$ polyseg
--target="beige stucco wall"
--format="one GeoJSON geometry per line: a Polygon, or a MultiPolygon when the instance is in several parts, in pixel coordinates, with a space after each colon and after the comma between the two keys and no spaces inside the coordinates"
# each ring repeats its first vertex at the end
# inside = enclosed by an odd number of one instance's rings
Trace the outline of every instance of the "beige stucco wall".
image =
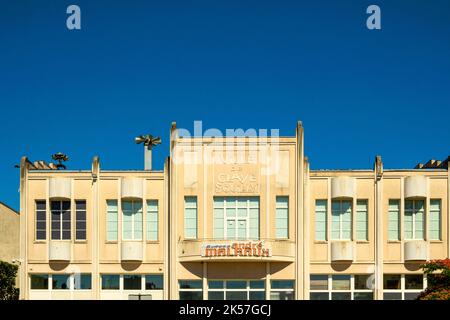
{"type": "MultiPolygon", "coordinates": [[[[0,202],[0,261],[8,262],[12,264],[21,265],[17,262],[20,260],[20,249],[19,242],[20,236],[19,232],[20,226],[20,219],[19,215],[16,211],[4,204],[0,202]]],[[[20,288],[19,277],[19,273],[18,271],[16,282],[16,286],[20,288]]]]}

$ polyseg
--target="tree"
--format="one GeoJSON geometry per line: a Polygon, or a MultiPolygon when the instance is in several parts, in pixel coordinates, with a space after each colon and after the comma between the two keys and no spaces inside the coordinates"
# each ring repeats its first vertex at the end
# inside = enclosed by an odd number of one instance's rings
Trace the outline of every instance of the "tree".
{"type": "Polygon", "coordinates": [[[428,284],[426,289],[419,295],[418,300],[450,300],[450,259],[446,259],[438,260],[433,260],[429,261],[421,266],[425,275],[427,275],[427,280],[428,284]]]}
{"type": "Polygon", "coordinates": [[[18,266],[11,264],[6,262],[0,261],[0,300],[17,300],[19,295],[19,290],[15,286],[15,281],[18,269],[18,266]]]}

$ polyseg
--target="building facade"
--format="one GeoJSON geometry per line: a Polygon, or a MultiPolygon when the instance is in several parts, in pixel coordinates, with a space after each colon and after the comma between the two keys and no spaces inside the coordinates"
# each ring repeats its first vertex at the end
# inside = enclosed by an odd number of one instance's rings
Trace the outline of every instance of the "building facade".
{"type": "MultiPolygon", "coordinates": [[[[12,264],[18,264],[20,259],[19,238],[20,224],[19,213],[4,203],[0,202],[0,260],[12,264]]],[[[16,282],[16,287],[20,287],[19,279],[19,275],[17,275],[16,282]]]]}
{"type": "Polygon", "coordinates": [[[324,300],[373,299],[413,299],[427,285],[419,267],[424,261],[449,257],[449,222],[450,174],[447,162],[431,162],[410,170],[384,170],[381,158],[377,156],[372,170],[310,170],[308,161],[304,154],[303,127],[299,121],[294,137],[180,137],[174,123],[171,129],[170,154],[162,171],[111,171],[101,170],[99,159],[94,157],[91,170],[79,171],[42,169],[24,157],[21,162],[21,299],[316,299],[324,300]]]}

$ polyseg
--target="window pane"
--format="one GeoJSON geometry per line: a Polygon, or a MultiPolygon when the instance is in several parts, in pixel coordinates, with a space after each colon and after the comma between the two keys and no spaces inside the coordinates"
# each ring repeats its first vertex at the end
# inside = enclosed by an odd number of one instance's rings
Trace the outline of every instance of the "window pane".
{"type": "Polygon", "coordinates": [[[226,294],[226,300],[247,300],[247,292],[245,291],[227,291],[226,294]]]}
{"type": "Polygon", "coordinates": [[[102,289],[107,290],[118,290],[119,288],[120,280],[120,276],[118,275],[103,275],[101,276],[102,282],[102,289]]]}
{"type": "Polygon", "coordinates": [[[384,289],[401,289],[401,276],[399,275],[386,275],[386,273],[383,277],[384,285],[384,289]]]}
{"type": "Polygon", "coordinates": [[[265,300],[265,291],[250,291],[249,294],[249,300],[265,300]]]}
{"type": "Polygon", "coordinates": [[[332,278],[332,289],[335,290],[350,290],[350,275],[333,275],[332,278]]]}
{"type": "Polygon", "coordinates": [[[316,200],[315,226],[315,239],[321,241],[322,241],[326,240],[327,226],[327,200],[316,200]]]}
{"type": "Polygon", "coordinates": [[[283,196],[283,197],[279,196],[281,197],[276,197],[276,226],[275,224],[276,232],[276,238],[288,238],[288,214],[289,216],[288,207],[288,197],[283,196]]]}
{"type": "Polygon", "coordinates": [[[405,295],[405,300],[416,300],[420,293],[421,292],[406,292],[405,295]]]}
{"type": "Polygon", "coordinates": [[[180,280],[179,283],[180,289],[202,289],[202,280],[180,280]]]}
{"type": "Polygon", "coordinates": [[[224,292],[218,291],[209,291],[208,294],[208,300],[224,300],[225,298],[224,292]]]}
{"type": "Polygon", "coordinates": [[[202,291],[179,291],[179,299],[182,300],[203,300],[203,295],[202,291]]]}
{"type": "Polygon", "coordinates": [[[311,292],[310,295],[310,300],[329,300],[329,293],[327,292],[311,292]]]}
{"type": "Polygon", "coordinates": [[[274,289],[294,289],[294,280],[272,280],[271,283],[271,288],[274,289]]]}
{"type": "Polygon", "coordinates": [[[31,289],[43,289],[47,290],[48,288],[48,275],[44,274],[33,274],[35,275],[30,275],[31,283],[31,289]]]}
{"type": "Polygon", "coordinates": [[[224,287],[224,281],[208,281],[208,285],[209,289],[223,289],[224,287]]]}
{"type": "Polygon", "coordinates": [[[125,275],[123,276],[124,286],[124,290],[141,290],[141,276],[139,275],[125,275]]]}
{"type": "Polygon", "coordinates": [[[405,289],[423,289],[423,275],[405,275],[405,289]]]}
{"type": "Polygon", "coordinates": [[[148,290],[162,290],[163,288],[163,275],[146,275],[145,278],[145,289],[148,290]]]}
{"type": "Polygon", "coordinates": [[[354,295],[354,300],[373,300],[373,292],[355,292],[354,295]]]}
{"type": "Polygon", "coordinates": [[[52,289],[57,289],[66,290],[70,289],[69,276],[70,275],[54,275],[56,274],[52,275],[52,289]]]}
{"type": "Polygon", "coordinates": [[[367,200],[358,200],[357,203],[356,224],[356,232],[357,240],[368,240],[368,207],[367,200]]]}
{"type": "Polygon", "coordinates": [[[383,300],[402,300],[402,294],[400,292],[398,293],[385,292],[383,295],[383,300]]]}
{"type": "Polygon", "coordinates": [[[355,289],[372,289],[372,279],[371,275],[355,275],[354,277],[355,285],[355,289]]]}
{"type": "Polygon", "coordinates": [[[229,289],[245,289],[247,287],[246,282],[247,281],[226,281],[226,288],[229,289]]]}
{"type": "Polygon", "coordinates": [[[351,293],[349,292],[332,292],[332,300],[351,300],[351,293]]]}
{"type": "Polygon", "coordinates": [[[328,275],[311,275],[310,278],[310,289],[313,290],[328,290],[328,275]]]}
{"type": "Polygon", "coordinates": [[[74,277],[74,285],[75,290],[90,290],[91,288],[91,274],[75,274],[74,277]]]}
{"type": "Polygon", "coordinates": [[[292,291],[271,291],[270,295],[270,299],[273,300],[294,300],[294,292],[292,291]]]}
{"type": "Polygon", "coordinates": [[[256,281],[250,281],[249,286],[250,284],[250,289],[263,289],[265,288],[265,284],[264,280],[258,280],[256,281]]]}
{"type": "Polygon", "coordinates": [[[185,197],[184,223],[184,230],[185,238],[189,238],[193,239],[197,238],[197,198],[195,197],[185,197]]]}

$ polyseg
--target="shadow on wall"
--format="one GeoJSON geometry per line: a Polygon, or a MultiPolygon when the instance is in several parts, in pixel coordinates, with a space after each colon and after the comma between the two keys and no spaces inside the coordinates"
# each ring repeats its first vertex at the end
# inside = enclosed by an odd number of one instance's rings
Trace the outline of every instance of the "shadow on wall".
{"type": "Polygon", "coordinates": [[[421,263],[417,262],[405,262],[405,268],[410,271],[417,271],[421,269],[421,263]]]}
{"type": "Polygon", "coordinates": [[[137,269],[142,263],[143,262],[122,262],[121,264],[122,268],[126,271],[132,271],[137,269]]]}
{"type": "Polygon", "coordinates": [[[56,271],[60,271],[64,269],[68,266],[69,266],[70,262],[49,262],[49,265],[52,270],[56,271]]]}
{"type": "Polygon", "coordinates": [[[332,269],[339,272],[344,271],[349,268],[352,264],[352,262],[350,261],[348,262],[332,262],[331,265],[332,269]]]}

